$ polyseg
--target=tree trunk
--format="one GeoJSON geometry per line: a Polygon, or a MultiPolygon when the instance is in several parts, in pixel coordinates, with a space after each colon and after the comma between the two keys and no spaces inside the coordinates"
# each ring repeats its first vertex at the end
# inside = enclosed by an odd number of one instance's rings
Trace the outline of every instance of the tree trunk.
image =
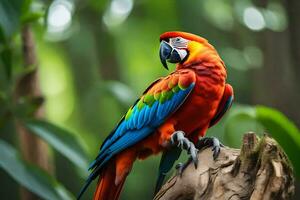
{"type": "MultiPolygon", "coordinates": [[[[285,5],[288,19],[288,25],[287,30],[280,32],[276,32],[268,30],[259,33],[259,45],[264,53],[264,66],[259,70],[255,70],[252,77],[255,81],[252,83],[254,87],[252,92],[253,96],[253,104],[262,104],[277,108],[285,114],[299,126],[300,126],[300,111],[296,109],[300,100],[300,94],[299,89],[300,79],[298,78],[300,75],[300,42],[299,38],[300,30],[299,22],[300,18],[300,11],[299,13],[300,4],[300,0],[289,0],[281,2],[285,5]]],[[[263,0],[257,0],[255,4],[260,7],[267,8],[267,6],[270,1],[263,0]]]]}
{"type": "MultiPolygon", "coordinates": [[[[24,67],[33,67],[35,69],[26,74],[18,81],[15,93],[15,99],[17,103],[25,99],[29,99],[33,100],[36,99],[41,98],[41,94],[40,89],[38,84],[37,67],[37,61],[36,57],[34,44],[33,35],[28,25],[25,25],[22,30],[23,53],[24,67]]],[[[18,120],[16,123],[16,128],[19,135],[20,149],[25,160],[35,164],[48,171],[51,171],[51,167],[48,158],[48,145],[32,133],[30,133],[18,120]]],[[[32,200],[39,199],[38,197],[24,188],[21,188],[21,199],[26,200],[32,200]]],[[[40,106],[34,114],[34,117],[39,118],[43,115],[43,111],[40,106]]]]}
{"type": "Polygon", "coordinates": [[[274,139],[264,135],[262,139],[258,139],[254,133],[249,133],[244,135],[243,142],[241,150],[227,147],[221,149],[221,153],[215,162],[213,159],[211,148],[199,152],[198,157],[199,161],[197,170],[191,163],[183,173],[182,176],[176,175],[171,178],[162,188],[154,198],[156,200],[224,200],[231,199],[272,200],[289,199],[293,196],[295,188],[294,183],[293,171],[286,155],[274,139]]]}
{"type": "Polygon", "coordinates": [[[300,7],[300,1],[298,0],[287,0],[289,1],[284,1],[286,8],[288,19],[289,26],[288,26],[290,45],[291,45],[290,52],[292,59],[293,66],[294,72],[297,78],[300,74],[300,42],[299,38],[300,32],[299,19],[300,21],[300,15],[299,11],[300,7]]]}

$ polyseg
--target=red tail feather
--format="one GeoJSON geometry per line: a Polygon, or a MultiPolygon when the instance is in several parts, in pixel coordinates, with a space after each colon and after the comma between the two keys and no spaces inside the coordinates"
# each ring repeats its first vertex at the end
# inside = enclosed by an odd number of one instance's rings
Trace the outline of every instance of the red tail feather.
{"type": "Polygon", "coordinates": [[[116,175],[116,171],[115,164],[110,164],[101,172],[94,196],[94,200],[118,200],[121,192],[122,190],[123,185],[125,181],[126,177],[123,178],[118,184],[117,186],[115,183],[116,175]]]}

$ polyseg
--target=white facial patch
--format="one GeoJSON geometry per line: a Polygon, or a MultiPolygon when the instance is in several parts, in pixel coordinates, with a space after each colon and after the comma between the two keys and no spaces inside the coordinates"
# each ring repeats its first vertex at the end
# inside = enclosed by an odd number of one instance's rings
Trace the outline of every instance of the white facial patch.
{"type": "Polygon", "coordinates": [[[177,37],[173,38],[170,38],[170,40],[169,44],[173,47],[177,49],[183,48],[187,48],[188,42],[190,40],[185,39],[181,37],[177,37]]]}
{"type": "Polygon", "coordinates": [[[184,49],[177,49],[177,51],[182,61],[183,60],[184,60],[187,55],[187,51],[184,49]]]}

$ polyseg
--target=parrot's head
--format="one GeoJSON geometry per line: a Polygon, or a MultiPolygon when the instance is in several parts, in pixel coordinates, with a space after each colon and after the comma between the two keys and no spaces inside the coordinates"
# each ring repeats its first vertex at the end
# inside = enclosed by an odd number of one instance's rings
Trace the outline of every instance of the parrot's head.
{"type": "Polygon", "coordinates": [[[173,32],[169,32],[163,33],[160,37],[160,49],[159,53],[161,62],[166,69],[168,69],[167,62],[174,63],[178,63],[177,67],[179,68],[188,67],[198,63],[203,62],[214,64],[218,66],[224,67],[224,64],[217,52],[213,46],[209,44],[207,40],[199,36],[190,33],[184,32],[175,31],[173,32]]]}

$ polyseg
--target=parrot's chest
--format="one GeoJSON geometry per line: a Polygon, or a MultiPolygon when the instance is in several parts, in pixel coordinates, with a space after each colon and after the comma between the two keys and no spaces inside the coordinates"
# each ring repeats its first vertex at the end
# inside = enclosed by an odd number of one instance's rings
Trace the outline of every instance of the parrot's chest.
{"type": "Polygon", "coordinates": [[[198,78],[194,89],[186,101],[178,111],[175,117],[177,121],[177,125],[176,129],[185,131],[188,135],[196,130],[202,130],[206,131],[212,118],[213,118],[216,113],[219,104],[222,98],[225,86],[225,81],[218,82],[208,79],[202,78],[198,78]]]}

